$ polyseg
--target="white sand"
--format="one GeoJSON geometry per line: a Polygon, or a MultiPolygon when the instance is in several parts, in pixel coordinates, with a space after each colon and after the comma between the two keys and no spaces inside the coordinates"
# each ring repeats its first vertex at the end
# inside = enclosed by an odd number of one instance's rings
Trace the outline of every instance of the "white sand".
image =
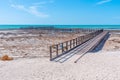
{"type": "Polygon", "coordinates": [[[64,63],[50,62],[48,58],[43,58],[25,59],[20,59],[7,62],[0,61],[0,80],[120,80],[120,51],[115,51],[117,52],[107,52],[89,53],[87,54],[78,61],[78,63],[74,63],[71,61],[72,62],[67,61],[64,63]]]}

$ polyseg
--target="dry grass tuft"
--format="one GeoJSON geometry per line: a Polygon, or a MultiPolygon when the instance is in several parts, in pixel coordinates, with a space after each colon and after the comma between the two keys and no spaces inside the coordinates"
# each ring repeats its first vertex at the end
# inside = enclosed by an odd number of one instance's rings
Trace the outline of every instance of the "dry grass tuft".
{"type": "Polygon", "coordinates": [[[0,59],[3,61],[8,61],[13,60],[13,58],[8,56],[9,55],[3,55],[0,59]]]}

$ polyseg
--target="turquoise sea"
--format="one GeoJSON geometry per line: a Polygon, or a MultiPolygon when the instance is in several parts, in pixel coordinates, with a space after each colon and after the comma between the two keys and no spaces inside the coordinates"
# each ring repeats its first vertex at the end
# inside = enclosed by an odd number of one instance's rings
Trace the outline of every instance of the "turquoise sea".
{"type": "Polygon", "coordinates": [[[120,25],[0,25],[0,29],[17,29],[31,27],[48,27],[52,26],[56,28],[84,28],[97,29],[107,29],[118,30],[119,29],[120,31],[120,25]]]}

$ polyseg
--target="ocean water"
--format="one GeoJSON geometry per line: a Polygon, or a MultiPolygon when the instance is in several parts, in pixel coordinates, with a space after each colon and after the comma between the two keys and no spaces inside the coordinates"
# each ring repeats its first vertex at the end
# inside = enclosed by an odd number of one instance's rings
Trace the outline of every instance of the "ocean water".
{"type": "Polygon", "coordinates": [[[56,28],[84,28],[97,29],[109,29],[116,30],[120,30],[120,25],[0,25],[0,29],[17,29],[31,27],[52,27],[52,26],[56,28]]]}

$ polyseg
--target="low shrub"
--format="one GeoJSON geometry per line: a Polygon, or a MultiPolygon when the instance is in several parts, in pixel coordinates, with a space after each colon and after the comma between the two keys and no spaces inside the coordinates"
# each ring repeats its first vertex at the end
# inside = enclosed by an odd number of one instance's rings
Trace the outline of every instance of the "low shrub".
{"type": "Polygon", "coordinates": [[[13,60],[13,58],[8,56],[9,55],[3,55],[0,59],[3,61],[8,61],[13,60]]]}

